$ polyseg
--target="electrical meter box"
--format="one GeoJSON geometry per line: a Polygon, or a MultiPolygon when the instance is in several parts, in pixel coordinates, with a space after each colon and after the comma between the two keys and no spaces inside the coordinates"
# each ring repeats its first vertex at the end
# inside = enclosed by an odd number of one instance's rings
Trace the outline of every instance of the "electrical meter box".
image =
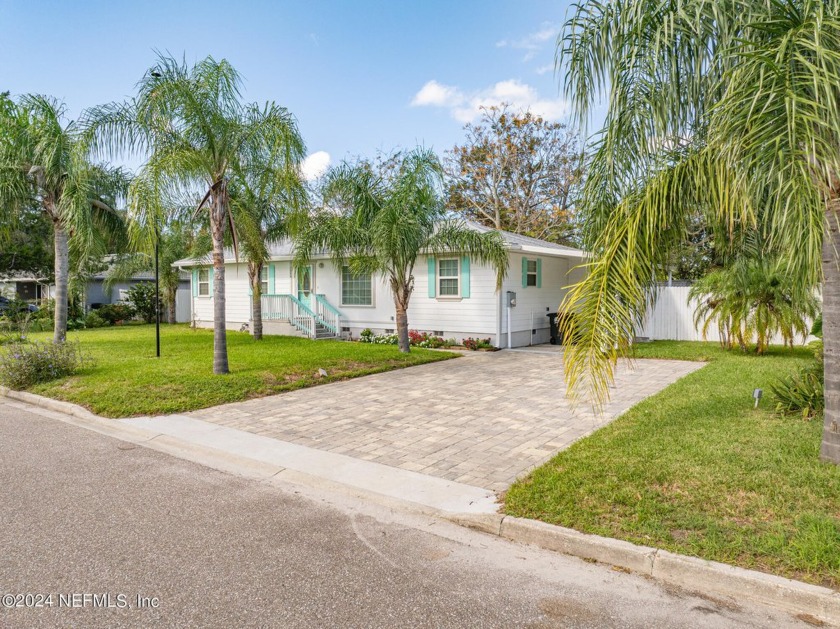
{"type": "Polygon", "coordinates": [[[516,307],[516,293],[512,291],[508,291],[506,292],[507,298],[507,306],[510,307],[516,307]]]}

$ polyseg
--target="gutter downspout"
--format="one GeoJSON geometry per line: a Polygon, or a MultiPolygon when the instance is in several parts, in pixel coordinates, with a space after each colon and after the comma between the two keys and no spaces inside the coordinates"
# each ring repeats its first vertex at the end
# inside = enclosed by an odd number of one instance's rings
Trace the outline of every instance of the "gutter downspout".
{"type": "Polygon", "coordinates": [[[503,306],[502,302],[503,298],[503,287],[497,291],[497,301],[496,324],[496,347],[501,350],[502,346],[501,339],[502,329],[503,306]]]}

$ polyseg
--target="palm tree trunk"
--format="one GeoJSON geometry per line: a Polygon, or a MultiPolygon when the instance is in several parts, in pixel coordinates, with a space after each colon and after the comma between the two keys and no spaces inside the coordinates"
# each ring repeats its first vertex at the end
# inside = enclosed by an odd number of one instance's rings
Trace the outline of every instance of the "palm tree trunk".
{"type": "Polygon", "coordinates": [[[824,429],[820,455],[822,459],[840,465],[840,268],[838,268],[838,253],[840,249],[840,199],[835,199],[827,213],[827,221],[824,235],[822,265],[824,277],[822,296],[823,300],[824,382],[825,409],[824,416],[824,429]]]}
{"type": "Polygon", "coordinates": [[[168,323],[174,325],[177,321],[177,285],[168,289],[168,313],[167,317],[168,323]]]}
{"type": "Polygon", "coordinates": [[[263,336],[263,326],[261,304],[261,279],[262,263],[248,263],[248,270],[249,280],[251,284],[252,302],[252,335],[255,340],[261,340],[263,336]]]}
{"type": "Polygon", "coordinates": [[[221,188],[215,197],[211,210],[212,254],[214,277],[213,297],[214,303],[214,340],[213,373],[219,375],[229,373],[226,336],[224,241],[224,231],[227,218],[227,194],[222,183],[221,188]]]}
{"type": "Polygon", "coordinates": [[[55,286],[54,343],[63,343],[66,339],[68,312],[69,255],[68,233],[59,221],[54,221],[55,279],[55,286]]]}
{"type": "Polygon", "coordinates": [[[404,278],[407,273],[400,273],[391,277],[390,284],[394,299],[396,314],[395,320],[399,351],[405,353],[410,353],[410,344],[408,332],[408,324],[407,311],[409,304],[410,297],[413,291],[413,279],[409,270],[407,283],[404,278]]]}
{"type": "Polygon", "coordinates": [[[410,344],[408,332],[408,327],[407,308],[397,303],[396,306],[396,328],[398,339],[398,343],[399,351],[405,353],[410,353],[410,344]]]}

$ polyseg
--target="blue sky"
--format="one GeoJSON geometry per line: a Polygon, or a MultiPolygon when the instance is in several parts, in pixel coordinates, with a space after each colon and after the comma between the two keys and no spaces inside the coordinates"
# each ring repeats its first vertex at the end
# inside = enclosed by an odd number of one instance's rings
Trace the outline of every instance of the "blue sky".
{"type": "Polygon", "coordinates": [[[245,77],[245,98],[250,101],[274,100],[295,113],[311,156],[309,168],[332,161],[422,144],[442,152],[463,139],[462,124],[473,119],[480,105],[508,100],[554,119],[565,120],[568,113],[553,72],[554,42],[567,11],[566,1],[384,1],[182,2],[52,1],[0,0],[0,90],[49,94],[64,100],[74,117],[85,107],[126,97],[154,58],[154,50],[168,51],[191,62],[209,55],[228,59],[245,77]]]}

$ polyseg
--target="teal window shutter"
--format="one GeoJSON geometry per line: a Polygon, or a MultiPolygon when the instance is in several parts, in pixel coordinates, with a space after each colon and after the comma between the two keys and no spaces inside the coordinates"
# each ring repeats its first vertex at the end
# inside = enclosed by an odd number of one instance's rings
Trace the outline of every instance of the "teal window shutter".
{"type": "Polygon", "coordinates": [[[468,256],[463,256],[461,259],[461,298],[470,298],[470,260],[468,256]]]}
{"type": "Polygon", "coordinates": [[[538,258],[536,261],[536,286],[537,288],[541,288],[541,259],[538,258]]]}
{"type": "Polygon", "coordinates": [[[276,272],[274,264],[270,264],[268,272],[269,272],[269,277],[268,286],[270,294],[276,294],[275,285],[275,274],[276,272]]]}
{"type": "Polygon", "coordinates": [[[193,297],[198,296],[198,270],[193,268],[192,273],[192,293],[193,297]]]}
{"type": "Polygon", "coordinates": [[[436,298],[436,259],[432,256],[427,256],[428,272],[428,294],[429,298],[436,298]]]}
{"type": "Polygon", "coordinates": [[[214,268],[211,266],[208,273],[209,285],[208,290],[211,297],[214,295],[214,268]]]}
{"type": "Polygon", "coordinates": [[[525,256],[522,259],[522,287],[527,289],[527,280],[528,260],[525,256]]]}

